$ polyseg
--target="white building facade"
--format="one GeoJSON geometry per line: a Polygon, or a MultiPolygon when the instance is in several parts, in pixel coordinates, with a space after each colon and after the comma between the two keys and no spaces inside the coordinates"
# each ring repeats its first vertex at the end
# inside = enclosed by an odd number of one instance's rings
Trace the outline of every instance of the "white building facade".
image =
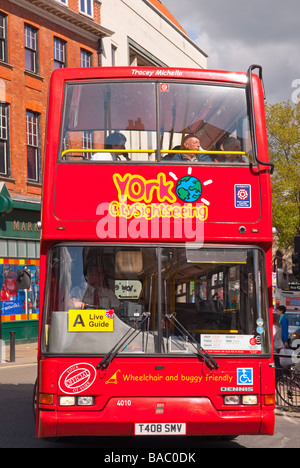
{"type": "Polygon", "coordinates": [[[101,0],[101,24],[113,32],[112,36],[103,38],[102,43],[102,66],[159,66],[193,68],[207,68],[207,55],[191,39],[175,19],[159,0],[101,0]]]}

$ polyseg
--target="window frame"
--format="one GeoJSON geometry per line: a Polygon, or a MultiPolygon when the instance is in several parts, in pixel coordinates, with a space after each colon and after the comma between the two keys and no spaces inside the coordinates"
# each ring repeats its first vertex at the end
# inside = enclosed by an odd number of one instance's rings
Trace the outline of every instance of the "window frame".
{"type": "Polygon", "coordinates": [[[90,131],[86,130],[82,132],[82,143],[83,149],[93,149],[94,141],[94,135],[93,131],[90,131]]]}
{"type": "Polygon", "coordinates": [[[24,40],[25,62],[25,70],[34,74],[39,74],[39,62],[38,39],[38,29],[31,25],[24,23],[24,40]],[[32,62],[33,67],[28,69],[27,65],[28,53],[30,53],[29,57],[32,62]],[[26,33],[30,31],[31,32],[30,36],[26,33]]]}
{"type": "Polygon", "coordinates": [[[66,68],[67,66],[67,61],[66,48],[67,42],[62,39],[58,37],[54,36],[53,41],[53,53],[54,65],[54,69],[66,68]],[[62,59],[56,57],[56,53],[57,51],[59,55],[62,54],[62,59]],[[58,45],[62,48],[58,48],[57,46],[58,45]]]}
{"type": "Polygon", "coordinates": [[[93,0],[79,0],[79,12],[91,18],[94,18],[94,11],[93,4],[93,0]]]}
{"type": "Polygon", "coordinates": [[[7,63],[8,63],[8,38],[7,34],[8,16],[0,11],[0,18],[2,18],[2,25],[0,25],[0,31],[3,30],[2,35],[3,37],[2,38],[0,33],[0,61],[7,63]]]}
{"type": "Polygon", "coordinates": [[[41,136],[40,127],[40,114],[27,109],[26,112],[26,137],[27,159],[27,181],[35,183],[41,183],[41,145],[40,134],[41,136]],[[29,149],[33,150],[34,161],[33,159],[35,176],[34,178],[29,177],[29,159],[31,156],[29,149]],[[29,129],[30,124],[32,126],[32,130],[30,132],[29,129]],[[30,122],[29,117],[34,120],[30,122]]]}
{"type": "MultiPolygon", "coordinates": [[[[0,143],[3,142],[4,151],[3,158],[3,165],[6,171],[2,172],[0,168],[0,175],[10,177],[10,134],[9,130],[10,124],[10,119],[9,110],[10,112],[9,104],[5,103],[0,103],[0,143]],[[4,119],[6,125],[2,125],[4,119]],[[4,108],[4,116],[2,112],[4,108]]],[[[0,167],[1,169],[1,164],[0,167]]]]}
{"type": "Polygon", "coordinates": [[[82,48],[80,50],[80,67],[83,68],[89,68],[93,67],[93,54],[92,52],[82,48]]]}

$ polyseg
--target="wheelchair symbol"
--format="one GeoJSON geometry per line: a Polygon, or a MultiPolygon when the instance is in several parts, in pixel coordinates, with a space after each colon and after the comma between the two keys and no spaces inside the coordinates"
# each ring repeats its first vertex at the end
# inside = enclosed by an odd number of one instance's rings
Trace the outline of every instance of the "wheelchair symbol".
{"type": "Polygon", "coordinates": [[[237,371],[237,385],[253,385],[253,369],[251,368],[238,368],[237,371]]]}

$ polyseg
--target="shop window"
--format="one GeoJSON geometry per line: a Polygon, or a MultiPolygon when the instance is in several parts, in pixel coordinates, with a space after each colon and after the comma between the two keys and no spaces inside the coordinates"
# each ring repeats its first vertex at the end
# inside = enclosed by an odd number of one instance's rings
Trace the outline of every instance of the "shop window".
{"type": "Polygon", "coordinates": [[[36,256],[36,244],[37,243],[28,241],[27,246],[27,254],[28,258],[35,258],[36,256]]]}
{"type": "Polygon", "coordinates": [[[17,241],[11,240],[9,241],[8,242],[8,256],[11,257],[17,257],[17,241]]]}
{"type": "Polygon", "coordinates": [[[0,257],[5,257],[9,256],[7,254],[7,241],[5,240],[0,240],[0,257]]]}
{"type": "Polygon", "coordinates": [[[39,309],[39,285],[40,275],[39,260],[28,260],[2,259],[0,266],[1,309],[1,316],[2,322],[7,322],[12,321],[38,319],[39,309]],[[17,287],[17,271],[25,266],[30,270],[31,276],[31,288],[28,290],[19,290],[17,287]]]}
{"type": "Polygon", "coordinates": [[[18,241],[18,257],[23,257],[25,258],[27,256],[26,241],[18,241]]]}

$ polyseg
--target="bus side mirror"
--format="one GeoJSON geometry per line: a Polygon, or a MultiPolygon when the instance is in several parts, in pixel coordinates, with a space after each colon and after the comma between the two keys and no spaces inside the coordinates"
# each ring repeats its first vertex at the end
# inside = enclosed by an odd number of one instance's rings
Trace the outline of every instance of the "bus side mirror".
{"type": "Polygon", "coordinates": [[[31,273],[29,269],[23,268],[24,269],[19,269],[17,272],[17,289],[30,289],[31,285],[31,273]]]}
{"type": "Polygon", "coordinates": [[[277,287],[283,290],[288,290],[289,288],[288,270],[282,268],[278,268],[277,271],[277,287]]]}

